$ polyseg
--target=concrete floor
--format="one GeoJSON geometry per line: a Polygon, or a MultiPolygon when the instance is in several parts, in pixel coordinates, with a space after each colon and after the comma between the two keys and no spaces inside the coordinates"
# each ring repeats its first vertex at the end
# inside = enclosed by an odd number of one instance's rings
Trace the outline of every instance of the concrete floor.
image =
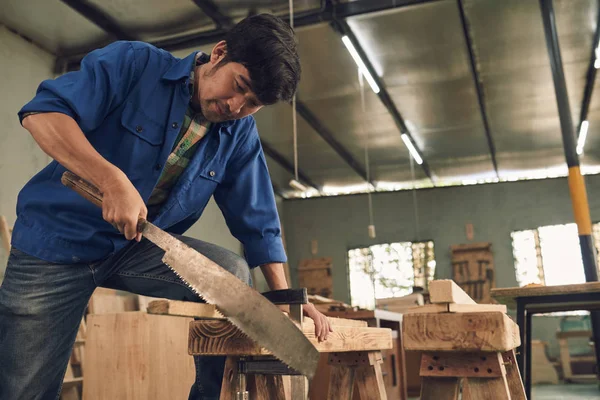
{"type": "MultiPolygon", "coordinates": [[[[597,384],[580,384],[575,383],[571,384],[545,385],[536,385],[533,387],[532,398],[529,400],[600,400],[600,390],[597,384]]],[[[419,397],[411,397],[407,400],[419,400],[419,397]]]]}
{"type": "Polygon", "coordinates": [[[600,390],[597,384],[580,384],[575,383],[571,384],[547,385],[534,385],[532,393],[532,400],[592,400],[592,399],[596,400],[600,399],[600,390]]]}

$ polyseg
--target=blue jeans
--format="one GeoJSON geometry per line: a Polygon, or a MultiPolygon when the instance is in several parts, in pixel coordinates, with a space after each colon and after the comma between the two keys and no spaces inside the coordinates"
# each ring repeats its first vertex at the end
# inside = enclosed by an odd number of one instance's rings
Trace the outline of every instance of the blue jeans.
{"type": "MultiPolygon", "coordinates": [[[[148,296],[196,302],[202,301],[161,261],[164,252],[144,238],[140,243],[134,242],[122,250],[106,259],[90,264],[54,264],[31,256],[14,248],[11,251],[4,280],[0,288],[0,400],[58,400],[65,371],[76,336],[79,324],[90,298],[97,286],[112,288],[148,296]]],[[[189,395],[190,400],[211,400],[219,398],[225,359],[221,357],[195,357],[196,378],[189,395]]],[[[240,256],[218,246],[187,237],[174,235],[231,272],[250,285],[250,275],[247,263],[240,256]]]]}

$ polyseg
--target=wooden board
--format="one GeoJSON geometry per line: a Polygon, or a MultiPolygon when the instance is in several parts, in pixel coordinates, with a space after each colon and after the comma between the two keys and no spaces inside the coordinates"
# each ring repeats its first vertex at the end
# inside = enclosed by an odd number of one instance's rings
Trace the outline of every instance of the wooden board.
{"type": "Polygon", "coordinates": [[[493,258],[491,250],[491,243],[475,243],[473,244],[467,244],[451,246],[452,255],[453,279],[476,303],[491,303],[490,290],[495,287],[495,274],[493,258]]]}
{"type": "Polygon", "coordinates": [[[88,315],[87,328],[85,370],[84,400],[142,399],[147,400],[186,399],[195,377],[195,370],[193,358],[187,354],[187,343],[190,318],[148,314],[144,312],[126,312],[115,314],[88,315]]]}
{"type": "Polygon", "coordinates": [[[558,374],[553,364],[549,360],[546,355],[546,347],[547,343],[539,340],[532,340],[531,343],[532,365],[536,366],[532,370],[532,384],[538,384],[542,383],[551,384],[558,384],[558,374]]]}
{"type": "Polygon", "coordinates": [[[452,280],[434,280],[429,283],[430,303],[445,303],[468,304],[478,304],[452,280]]]}
{"type": "Polygon", "coordinates": [[[519,331],[518,327],[506,314],[498,312],[488,313],[451,313],[429,314],[409,314],[404,316],[403,327],[403,334],[404,346],[406,350],[415,350],[438,351],[442,350],[465,351],[506,351],[514,349],[520,345],[519,331]]]}
{"type": "Polygon", "coordinates": [[[137,299],[137,295],[126,293],[120,294],[115,290],[98,287],[93,293],[88,304],[88,314],[107,314],[118,313],[128,311],[138,311],[137,299]]]}
{"type": "Polygon", "coordinates": [[[298,275],[299,287],[306,287],[309,295],[319,295],[328,298],[332,297],[333,290],[332,267],[332,257],[324,257],[322,258],[305,259],[300,261],[298,268],[298,275]]]}
{"type": "Polygon", "coordinates": [[[586,282],[588,283],[551,286],[533,286],[504,288],[492,289],[491,294],[494,299],[503,304],[505,304],[512,308],[516,307],[516,303],[515,299],[518,297],[531,297],[580,293],[600,293],[600,282],[586,282]]]}
{"type": "Polygon", "coordinates": [[[225,317],[218,311],[214,305],[199,303],[160,299],[162,300],[155,300],[150,302],[147,307],[147,312],[151,314],[156,314],[182,316],[197,318],[212,319],[224,319],[225,317]]]}
{"type": "Polygon", "coordinates": [[[456,313],[489,312],[499,312],[506,313],[508,308],[504,305],[492,304],[457,304],[449,303],[443,304],[439,303],[437,304],[428,304],[423,306],[411,308],[404,312],[405,314],[426,313],[441,313],[445,312],[456,313]]]}
{"type": "MultiPolygon", "coordinates": [[[[221,320],[198,320],[190,323],[189,336],[189,354],[198,355],[202,354],[209,355],[269,355],[270,353],[250,339],[229,322],[221,320]]],[[[327,340],[319,343],[314,334],[314,325],[308,317],[303,324],[303,332],[319,352],[340,352],[378,350],[392,348],[392,333],[390,329],[384,328],[374,328],[354,326],[334,326],[334,331],[330,333],[327,340]]]]}

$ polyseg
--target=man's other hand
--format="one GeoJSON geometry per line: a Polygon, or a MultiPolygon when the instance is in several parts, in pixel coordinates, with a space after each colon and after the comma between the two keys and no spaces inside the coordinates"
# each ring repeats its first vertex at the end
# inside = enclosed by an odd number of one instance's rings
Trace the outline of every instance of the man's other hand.
{"type": "Polygon", "coordinates": [[[311,302],[307,304],[303,305],[303,312],[305,316],[310,318],[314,321],[315,327],[315,336],[319,342],[325,341],[333,330],[330,322],[325,315],[324,315],[319,311],[316,308],[311,302]]]}
{"type": "Polygon", "coordinates": [[[147,218],[147,209],[145,204],[139,193],[125,174],[121,172],[117,175],[101,188],[103,195],[102,211],[104,220],[110,223],[118,229],[129,240],[135,239],[139,242],[142,236],[141,232],[137,232],[138,217],[147,218]]]}

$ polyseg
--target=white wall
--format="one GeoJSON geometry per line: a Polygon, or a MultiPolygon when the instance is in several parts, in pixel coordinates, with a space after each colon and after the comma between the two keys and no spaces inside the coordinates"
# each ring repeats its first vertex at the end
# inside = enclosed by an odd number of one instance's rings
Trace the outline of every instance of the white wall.
{"type": "MultiPolygon", "coordinates": [[[[0,215],[6,216],[10,227],[14,223],[16,216],[16,198],[19,191],[26,181],[51,161],[38,147],[27,131],[21,127],[17,115],[18,110],[34,96],[37,87],[41,81],[51,77],[54,64],[54,57],[48,53],[0,25],[0,182],[0,215]]],[[[7,255],[4,249],[0,249],[0,282],[4,272],[7,255]]]]}

